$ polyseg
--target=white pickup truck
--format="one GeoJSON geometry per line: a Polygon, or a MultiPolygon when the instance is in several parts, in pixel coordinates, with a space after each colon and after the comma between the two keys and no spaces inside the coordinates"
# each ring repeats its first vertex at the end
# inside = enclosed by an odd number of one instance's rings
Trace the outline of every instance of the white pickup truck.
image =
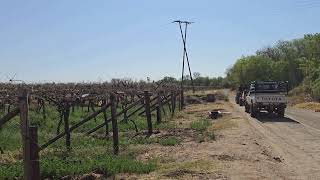
{"type": "Polygon", "coordinates": [[[287,92],[287,82],[252,82],[250,86],[250,88],[249,92],[246,97],[245,104],[245,111],[251,114],[252,117],[256,117],[259,112],[263,110],[267,111],[270,113],[277,113],[280,117],[284,117],[285,109],[287,105],[287,100],[286,96],[287,92]]]}

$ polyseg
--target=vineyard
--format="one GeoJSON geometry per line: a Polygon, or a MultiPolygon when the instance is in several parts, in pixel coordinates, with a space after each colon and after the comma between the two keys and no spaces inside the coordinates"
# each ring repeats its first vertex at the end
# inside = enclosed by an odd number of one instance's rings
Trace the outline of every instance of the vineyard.
{"type": "MultiPolygon", "coordinates": [[[[76,176],[91,172],[98,172],[107,176],[118,173],[146,173],[155,170],[155,161],[141,162],[135,159],[135,152],[130,145],[148,143],[150,135],[159,133],[163,129],[176,128],[169,120],[179,108],[180,111],[185,105],[183,91],[179,90],[174,84],[138,83],[123,81],[111,82],[113,83],[95,84],[0,84],[0,175],[0,179],[7,178],[17,178],[28,177],[28,179],[53,178],[53,179],[65,177],[69,175],[76,176]]],[[[179,141],[174,137],[168,137],[157,140],[157,143],[165,145],[173,145],[179,141]]]]}

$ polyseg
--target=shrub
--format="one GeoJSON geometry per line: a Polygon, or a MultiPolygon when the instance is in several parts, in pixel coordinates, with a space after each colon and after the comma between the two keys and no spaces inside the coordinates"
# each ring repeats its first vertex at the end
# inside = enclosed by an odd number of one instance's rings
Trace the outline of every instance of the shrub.
{"type": "Polygon", "coordinates": [[[320,79],[317,79],[312,86],[312,95],[314,99],[320,101],[320,79]]]}

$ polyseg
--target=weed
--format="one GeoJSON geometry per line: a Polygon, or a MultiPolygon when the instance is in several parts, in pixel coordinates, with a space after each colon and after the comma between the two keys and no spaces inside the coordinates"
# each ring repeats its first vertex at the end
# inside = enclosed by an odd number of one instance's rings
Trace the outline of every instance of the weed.
{"type": "Polygon", "coordinates": [[[133,142],[135,144],[150,144],[157,143],[158,141],[158,139],[156,138],[154,138],[140,137],[142,136],[139,137],[134,139],[133,142]]]}
{"type": "Polygon", "coordinates": [[[189,171],[200,173],[213,173],[217,170],[218,166],[217,165],[214,161],[198,160],[196,161],[178,162],[166,163],[161,165],[160,167],[160,171],[166,174],[171,174],[169,173],[175,172],[180,170],[184,170],[189,171]]]}
{"type": "Polygon", "coordinates": [[[208,140],[216,140],[216,136],[215,136],[214,132],[209,131],[206,133],[208,138],[210,139],[208,140]]]}
{"type": "Polygon", "coordinates": [[[199,143],[205,142],[205,138],[203,134],[198,134],[200,135],[197,135],[196,141],[199,143]]]}
{"type": "Polygon", "coordinates": [[[164,146],[174,146],[178,144],[180,144],[180,140],[174,137],[168,137],[164,139],[160,139],[159,141],[159,145],[160,144],[164,146]]]}
{"type": "Polygon", "coordinates": [[[210,121],[207,119],[202,119],[191,123],[191,129],[201,132],[203,132],[211,125],[211,121],[210,121]]]}

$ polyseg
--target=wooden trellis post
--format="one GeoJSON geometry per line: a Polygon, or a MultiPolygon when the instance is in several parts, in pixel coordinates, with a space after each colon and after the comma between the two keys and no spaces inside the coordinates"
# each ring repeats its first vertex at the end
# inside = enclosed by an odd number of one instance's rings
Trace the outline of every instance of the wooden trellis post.
{"type": "Polygon", "coordinates": [[[157,108],[157,112],[156,110],[157,114],[157,123],[161,123],[162,119],[161,109],[162,109],[161,94],[159,91],[157,98],[157,105],[158,103],[157,108]]]}
{"type": "Polygon", "coordinates": [[[23,152],[24,172],[24,178],[27,179],[30,177],[31,177],[31,172],[30,163],[31,165],[30,158],[30,146],[29,139],[26,137],[29,137],[29,133],[28,130],[29,126],[28,117],[28,94],[26,89],[20,89],[19,96],[18,95],[19,100],[20,116],[21,133],[22,137],[23,148],[23,152]]]}
{"type": "Polygon", "coordinates": [[[182,88],[180,91],[180,109],[181,111],[184,107],[184,92],[182,88]]]}
{"type": "Polygon", "coordinates": [[[145,101],[145,109],[147,121],[148,127],[148,133],[150,136],[153,132],[152,127],[152,120],[150,106],[150,96],[149,91],[144,91],[145,101]]]}
{"type": "Polygon", "coordinates": [[[63,111],[64,115],[63,113],[64,119],[64,129],[66,133],[66,146],[69,151],[71,147],[71,132],[69,130],[69,120],[70,110],[70,106],[68,104],[64,107],[65,109],[63,111]]]}
{"type": "Polygon", "coordinates": [[[30,153],[30,166],[31,170],[30,175],[30,180],[40,180],[40,171],[39,158],[39,154],[38,137],[38,128],[35,126],[30,126],[29,129],[29,133],[30,141],[29,139],[30,153]]]}
{"type": "Polygon", "coordinates": [[[23,153],[24,173],[24,179],[29,180],[36,180],[40,179],[40,174],[38,149],[37,134],[37,128],[35,127],[29,127],[28,112],[28,94],[27,90],[23,88],[19,90],[18,99],[19,99],[20,119],[21,130],[22,140],[23,153]]]}
{"type": "Polygon", "coordinates": [[[174,115],[176,106],[176,95],[174,91],[171,91],[171,98],[172,112],[172,117],[174,115]]]}
{"type": "MultiPolygon", "coordinates": [[[[123,113],[123,119],[125,123],[128,123],[127,111],[126,109],[123,113]]],[[[124,109],[127,107],[123,108],[124,109]]]]}
{"type": "MultiPolygon", "coordinates": [[[[105,136],[108,140],[109,136],[109,125],[107,115],[107,110],[106,108],[103,112],[104,119],[105,123],[105,136]]],[[[106,105],[107,101],[105,100],[103,100],[103,105],[106,105]]]]}
{"type": "Polygon", "coordinates": [[[42,102],[42,109],[43,119],[47,120],[46,119],[46,111],[45,102],[46,101],[42,100],[43,104],[42,102]]]}
{"type": "Polygon", "coordinates": [[[117,155],[118,155],[119,151],[119,145],[118,132],[117,115],[117,113],[116,98],[115,94],[111,94],[110,96],[111,110],[111,119],[112,123],[113,137],[113,142],[114,154],[117,155]]]}

